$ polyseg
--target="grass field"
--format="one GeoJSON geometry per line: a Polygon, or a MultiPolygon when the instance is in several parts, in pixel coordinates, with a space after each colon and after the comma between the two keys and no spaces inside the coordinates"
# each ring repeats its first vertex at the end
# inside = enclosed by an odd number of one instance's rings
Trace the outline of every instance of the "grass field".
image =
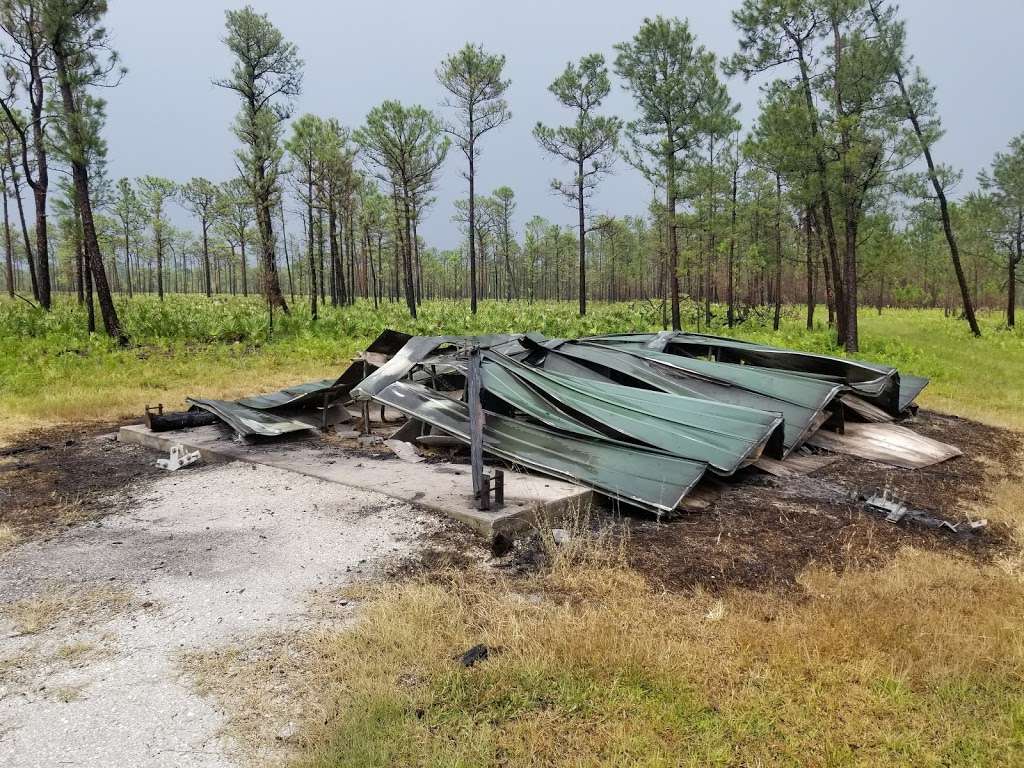
{"type": "MultiPolygon", "coordinates": [[[[307,718],[300,729],[301,768],[345,766],[1020,766],[1024,756],[1024,472],[993,473],[991,499],[979,513],[1016,530],[1018,551],[984,566],[953,555],[906,550],[885,568],[838,573],[810,567],[795,594],[732,589],[719,594],[663,592],[652,587],[606,542],[553,551],[553,567],[535,576],[514,578],[464,570],[441,579],[388,584],[366,593],[356,626],[290,638],[286,657],[304,659],[300,678],[307,718]],[[451,655],[481,641],[499,650],[483,664],[462,670],[451,655]]],[[[68,304],[46,317],[12,304],[0,303],[0,408],[6,437],[37,424],[123,418],[159,401],[176,408],[188,393],[230,397],[336,373],[380,328],[391,327],[417,333],[464,333],[532,329],[559,336],[659,328],[659,315],[649,306],[596,306],[585,321],[568,305],[487,303],[475,318],[460,304],[430,303],[412,324],[399,306],[327,310],[315,329],[299,311],[269,341],[259,302],[171,298],[162,306],[151,299],[136,300],[122,310],[135,346],[124,351],[83,333],[80,312],[68,304]]],[[[862,314],[863,356],[932,378],[924,406],[1024,430],[1024,335],[1000,329],[997,315],[983,316],[984,339],[971,339],[962,324],[935,311],[891,311],[862,314]]],[[[736,329],[737,336],[807,350],[837,353],[825,328],[808,333],[795,309],[779,333],[749,324],[736,329]]]]}
{"type": "MultiPolygon", "coordinates": [[[[163,304],[151,296],[122,302],[120,315],[133,344],[121,350],[101,335],[86,334],[83,310],[64,299],[50,315],[16,302],[0,300],[0,440],[36,426],[68,422],[115,420],[140,415],[145,405],[161,402],[174,409],[182,406],[188,394],[231,398],[336,374],[384,327],[422,334],[484,333],[535,329],[559,337],[660,328],[660,313],[650,304],[594,305],[585,320],[577,317],[572,303],[484,303],[475,318],[464,303],[432,302],[424,305],[419,319],[411,322],[402,304],[385,304],[378,310],[367,304],[341,309],[326,308],[316,324],[302,306],[289,318],[277,317],[275,336],[267,340],[267,316],[259,299],[169,296],[163,304]]],[[[885,362],[933,379],[923,398],[924,405],[981,420],[1024,427],[1024,346],[1024,333],[1000,330],[998,315],[983,317],[986,334],[982,340],[971,339],[963,324],[936,311],[888,311],[879,316],[873,310],[862,313],[863,358],[885,362]]],[[[808,333],[797,309],[788,314],[779,333],[749,322],[732,331],[739,337],[819,352],[838,353],[826,327],[808,333]]],[[[713,327],[711,332],[726,333],[727,329],[713,327]]]]}

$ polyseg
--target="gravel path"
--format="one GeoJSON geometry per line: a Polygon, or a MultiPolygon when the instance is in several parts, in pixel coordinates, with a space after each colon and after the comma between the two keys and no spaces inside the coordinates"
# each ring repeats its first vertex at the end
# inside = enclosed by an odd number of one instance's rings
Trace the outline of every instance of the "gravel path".
{"type": "Polygon", "coordinates": [[[183,651],[204,650],[263,634],[307,626],[313,619],[307,598],[320,587],[335,587],[371,576],[381,565],[416,549],[419,537],[437,523],[406,505],[373,493],[352,490],[272,468],[236,463],[178,471],[157,481],[126,510],[93,523],[71,528],[48,541],[27,543],[1,556],[0,560],[0,638],[0,764],[8,768],[55,766],[219,767],[237,765],[241,755],[222,731],[226,720],[211,701],[198,696],[178,661],[183,651]]]}

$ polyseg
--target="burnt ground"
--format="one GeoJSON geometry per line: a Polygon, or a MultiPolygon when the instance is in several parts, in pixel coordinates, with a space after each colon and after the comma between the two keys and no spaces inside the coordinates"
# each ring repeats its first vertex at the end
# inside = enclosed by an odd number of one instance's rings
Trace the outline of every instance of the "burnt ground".
{"type": "MultiPolygon", "coordinates": [[[[956,552],[985,563],[1010,550],[1010,531],[994,523],[978,535],[960,536],[911,524],[891,525],[852,499],[850,494],[888,487],[911,506],[957,523],[966,518],[973,505],[984,504],[993,473],[1018,470],[1021,438],[1017,433],[950,416],[922,411],[910,426],[918,432],[958,446],[965,455],[939,465],[921,470],[902,470],[846,456],[807,477],[786,480],[749,470],[728,482],[712,482],[709,507],[658,523],[642,512],[620,516],[629,530],[627,552],[630,563],[657,584],[673,591],[701,587],[715,591],[731,587],[791,586],[806,567],[815,563],[836,568],[883,565],[903,546],[956,552]]],[[[59,529],[113,512],[110,496],[126,489],[130,500],[132,485],[162,476],[151,451],[114,441],[110,434],[118,424],[61,427],[33,432],[0,450],[0,523],[11,523],[22,537],[46,537],[59,529]]],[[[464,568],[486,556],[486,542],[456,523],[446,520],[429,534],[421,550],[388,573],[398,578],[464,568]]],[[[523,541],[509,554],[494,561],[514,571],[534,569],[542,560],[535,542],[523,541]]],[[[373,446],[374,455],[389,455],[373,446]]]]}
{"type": "Polygon", "coordinates": [[[43,538],[61,528],[97,518],[118,510],[110,505],[110,496],[116,492],[130,489],[134,483],[161,476],[165,472],[155,467],[155,454],[137,446],[119,443],[113,437],[117,424],[69,425],[26,433],[15,442],[0,448],[0,522],[12,525],[22,537],[43,538]]]}
{"type": "Polygon", "coordinates": [[[1009,530],[993,523],[978,534],[961,536],[911,523],[890,524],[851,498],[852,493],[887,488],[911,506],[955,523],[967,518],[974,505],[985,503],[993,471],[1011,472],[1020,467],[1020,435],[956,417],[922,411],[910,425],[917,432],[958,446],[965,455],[926,469],[903,470],[847,456],[807,477],[783,480],[750,469],[731,482],[717,484],[720,492],[707,509],[659,524],[635,515],[625,518],[630,529],[629,556],[632,564],[654,582],[672,590],[701,587],[717,591],[729,587],[791,586],[806,567],[815,564],[836,568],[884,565],[904,546],[956,552],[985,563],[1006,552],[1011,545],[1009,530]]]}

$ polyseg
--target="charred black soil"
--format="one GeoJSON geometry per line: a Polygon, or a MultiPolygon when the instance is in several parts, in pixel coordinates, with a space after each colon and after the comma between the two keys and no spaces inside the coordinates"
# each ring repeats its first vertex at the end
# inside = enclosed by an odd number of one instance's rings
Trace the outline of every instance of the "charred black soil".
{"type": "Polygon", "coordinates": [[[807,477],[792,479],[774,478],[751,469],[729,483],[721,483],[721,492],[706,509],[659,524],[640,517],[626,517],[630,530],[629,553],[631,564],[658,584],[672,590],[700,587],[716,591],[731,587],[792,586],[803,569],[815,563],[840,570],[848,567],[885,565],[902,546],[955,552],[985,563],[1011,548],[1010,531],[994,523],[978,534],[959,535],[910,523],[891,524],[853,499],[853,494],[886,488],[909,505],[955,523],[965,520],[974,507],[985,502],[994,476],[1014,471],[1020,464],[1021,438],[1017,433],[950,416],[921,411],[913,426],[915,431],[958,446],[965,455],[926,469],[902,470],[847,456],[807,477]]]}
{"type": "Polygon", "coordinates": [[[0,450],[0,522],[13,526],[22,537],[45,537],[61,528],[117,511],[110,500],[113,493],[132,488],[133,484],[159,476],[164,471],[155,467],[155,454],[137,446],[117,442],[112,435],[118,424],[71,425],[29,432],[0,450]]]}

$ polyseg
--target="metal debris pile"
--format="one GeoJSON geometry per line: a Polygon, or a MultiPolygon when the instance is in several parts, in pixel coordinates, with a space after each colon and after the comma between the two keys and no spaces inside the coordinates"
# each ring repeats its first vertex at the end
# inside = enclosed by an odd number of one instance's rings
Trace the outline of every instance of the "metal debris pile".
{"type": "Polygon", "coordinates": [[[418,446],[476,444],[483,453],[508,465],[575,482],[660,516],[674,511],[706,474],[728,478],[749,465],[783,478],[806,473],[844,453],[899,467],[920,468],[957,456],[960,451],[895,423],[916,412],[915,400],[928,381],[888,366],[777,348],[714,336],[680,332],[598,336],[572,340],[547,338],[539,333],[470,337],[452,336],[414,337],[386,330],[339,377],[233,402],[190,398],[191,414],[146,414],[151,429],[181,428],[212,418],[228,423],[243,439],[266,438],[358,420],[364,433],[369,431],[371,405],[403,413],[408,421],[391,437],[418,446]]]}

